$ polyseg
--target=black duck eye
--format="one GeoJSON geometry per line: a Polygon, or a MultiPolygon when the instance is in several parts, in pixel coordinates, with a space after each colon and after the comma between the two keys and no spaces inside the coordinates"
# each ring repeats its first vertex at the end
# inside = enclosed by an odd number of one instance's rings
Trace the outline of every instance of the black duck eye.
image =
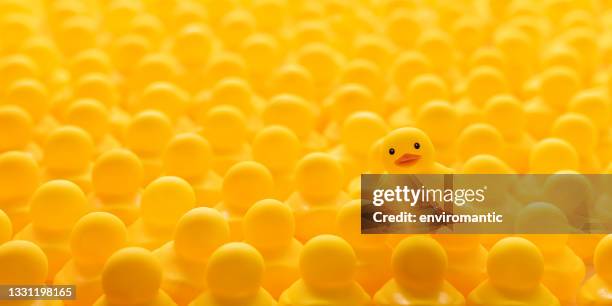
{"type": "Polygon", "coordinates": [[[414,148],[418,150],[420,147],[420,143],[416,142],[414,144],[414,148]]]}
{"type": "Polygon", "coordinates": [[[389,150],[389,154],[392,155],[396,154],[395,153],[395,149],[394,148],[390,148],[389,150]]]}

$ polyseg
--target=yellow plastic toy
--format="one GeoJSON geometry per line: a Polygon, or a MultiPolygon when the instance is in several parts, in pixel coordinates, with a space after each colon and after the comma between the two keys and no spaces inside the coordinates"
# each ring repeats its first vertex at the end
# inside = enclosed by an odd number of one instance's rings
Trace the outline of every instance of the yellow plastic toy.
{"type": "Polygon", "coordinates": [[[199,207],[191,210],[185,214],[179,219],[174,232],[174,240],[165,244],[153,252],[162,264],[163,275],[161,288],[170,295],[177,304],[186,305],[198,296],[206,288],[205,272],[209,258],[216,249],[223,244],[229,242],[230,234],[229,226],[223,215],[214,209],[205,207],[199,207]]]}
{"type": "Polygon", "coordinates": [[[70,258],[70,234],[77,221],[91,209],[83,191],[75,184],[66,180],[53,180],[39,186],[33,194],[29,204],[30,208],[31,223],[15,234],[15,239],[32,241],[41,247],[47,256],[49,265],[47,279],[51,283],[55,275],[70,258]]]}
{"type": "Polygon", "coordinates": [[[355,112],[347,117],[342,124],[340,132],[340,144],[330,152],[334,156],[340,161],[343,167],[346,179],[351,179],[367,171],[368,160],[368,154],[373,144],[388,133],[389,128],[385,121],[377,114],[372,112],[355,112]]]}
{"type": "Polygon", "coordinates": [[[369,294],[373,294],[384,285],[387,280],[391,278],[391,258],[392,250],[390,246],[386,243],[384,235],[371,235],[361,234],[361,200],[351,200],[340,208],[336,221],[337,230],[338,234],[352,246],[357,258],[357,265],[355,279],[364,289],[369,294]]]}
{"type": "MultiPolygon", "coordinates": [[[[47,277],[48,267],[47,258],[41,248],[32,242],[20,240],[13,240],[0,245],[0,264],[3,268],[0,272],[0,284],[27,285],[44,285],[47,277]]],[[[0,302],[0,305],[5,306],[58,306],[62,305],[61,301],[27,300],[5,300],[0,302]]]]}
{"type": "Polygon", "coordinates": [[[145,249],[136,247],[128,247],[115,252],[105,263],[102,273],[102,287],[104,294],[97,299],[93,306],[142,306],[175,306],[177,305],[160,287],[162,280],[162,267],[160,263],[151,252],[145,249]]]}
{"type": "Polygon", "coordinates": [[[559,300],[541,283],[544,271],[544,259],[537,247],[525,238],[509,237],[499,241],[490,249],[487,261],[487,269],[488,279],[471,292],[467,299],[469,305],[507,305],[512,304],[560,306],[559,300]]]}
{"type": "Polygon", "coordinates": [[[205,63],[211,51],[213,40],[212,34],[208,28],[198,24],[191,24],[193,25],[188,25],[181,29],[178,33],[172,44],[172,52],[180,62],[188,67],[196,67],[205,63]]]}
{"type": "Polygon", "coordinates": [[[179,177],[169,176],[162,176],[152,182],[146,186],[142,194],[140,205],[140,216],[128,229],[128,240],[130,245],[139,246],[151,250],[156,249],[171,239],[176,223],[182,215],[191,209],[196,205],[196,200],[195,193],[189,183],[179,177]]]}
{"type": "Polygon", "coordinates": [[[197,205],[210,207],[219,202],[221,195],[221,188],[222,180],[220,176],[212,171],[212,165],[213,153],[210,145],[206,139],[195,133],[185,133],[176,135],[167,145],[163,154],[164,174],[181,177],[190,183],[196,193],[197,205]]]}
{"type": "Polygon", "coordinates": [[[415,117],[420,112],[422,107],[427,103],[436,100],[440,100],[445,101],[449,99],[449,90],[443,79],[437,75],[433,74],[424,74],[415,77],[408,87],[402,89],[404,97],[402,104],[402,107],[392,114],[388,119],[392,127],[401,127],[413,124],[411,118],[415,117]]]}
{"type": "Polygon", "coordinates": [[[565,140],[557,138],[548,138],[541,140],[534,145],[529,156],[529,169],[530,173],[534,173],[549,174],[564,170],[572,170],[577,171],[580,166],[579,156],[575,148],[565,140]]]}
{"type": "Polygon", "coordinates": [[[237,78],[230,77],[221,80],[214,85],[210,93],[210,105],[211,107],[223,105],[227,105],[235,107],[246,117],[246,124],[249,130],[252,130],[257,127],[258,118],[254,117],[253,115],[260,111],[263,105],[263,102],[255,93],[247,81],[237,78]]]}
{"type": "Polygon", "coordinates": [[[40,73],[39,69],[34,61],[25,55],[19,54],[3,57],[0,61],[0,71],[2,75],[0,78],[0,92],[5,93],[9,87],[16,81],[22,79],[36,79],[40,73]]]}
{"type": "Polygon", "coordinates": [[[465,305],[465,298],[444,278],[448,264],[448,260],[445,252],[441,245],[431,238],[426,236],[413,236],[404,239],[398,244],[393,252],[392,261],[393,278],[386,283],[374,296],[374,303],[381,306],[386,305],[465,305]]]}
{"type": "Polygon", "coordinates": [[[488,253],[482,243],[483,239],[482,235],[452,234],[435,235],[433,238],[443,246],[448,258],[448,265],[445,279],[457,289],[462,294],[466,296],[484,280],[486,279],[486,262],[488,253]]]}
{"type": "Polygon", "coordinates": [[[184,91],[172,83],[160,82],[156,82],[148,85],[142,92],[136,103],[136,110],[156,110],[165,114],[171,121],[176,122],[180,116],[184,115],[188,107],[190,97],[188,93],[184,91]]]}
{"type": "Polygon", "coordinates": [[[609,259],[612,255],[612,235],[606,235],[598,244],[594,254],[594,259],[595,275],[594,275],[586,281],[580,291],[577,304],[587,306],[601,306],[608,305],[612,302],[612,298],[610,294],[612,290],[612,268],[609,259]]]}
{"type": "Polygon", "coordinates": [[[41,176],[39,168],[32,156],[26,153],[14,151],[10,151],[5,153],[0,154],[0,184],[4,187],[0,189],[0,209],[4,211],[9,217],[11,221],[13,234],[22,229],[30,221],[29,208],[29,200],[32,194],[34,193],[40,182],[41,176]]]}
{"type": "Polygon", "coordinates": [[[324,131],[324,135],[332,142],[337,142],[341,136],[341,127],[346,118],[353,113],[360,111],[377,112],[381,112],[381,105],[374,97],[373,93],[366,87],[358,84],[346,84],[339,86],[335,91],[331,92],[329,97],[324,101],[323,109],[328,113],[330,119],[324,131]]]}
{"type": "Polygon", "coordinates": [[[527,119],[524,108],[518,99],[510,95],[496,95],[487,101],[484,106],[483,113],[485,121],[497,129],[501,134],[505,142],[505,149],[504,160],[514,169],[520,173],[528,173],[528,164],[529,152],[534,143],[533,137],[529,135],[526,128],[527,124],[527,119]]]}
{"type": "Polygon", "coordinates": [[[5,97],[5,103],[18,106],[27,111],[32,118],[34,122],[38,123],[47,115],[50,108],[49,94],[44,84],[35,79],[20,79],[11,84],[6,90],[5,97]]]}
{"type": "Polygon", "coordinates": [[[436,159],[440,162],[446,165],[452,165],[456,162],[455,143],[456,139],[459,133],[459,116],[456,108],[446,101],[431,101],[424,104],[416,116],[415,121],[415,127],[420,129],[429,136],[436,149],[436,159]]]}
{"type": "Polygon", "coordinates": [[[244,231],[245,241],[253,246],[260,252],[264,259],[265,265],[265,273],[263,277],[262,285],[274,298],[278,298],[283,291],[299,278],[299,270],[298,266],[299,256],[302,249],[302,244],[294,238],[295,228],[295,222],[293,214],[289,206],[277,200],[271,199],[265,199],[257,202],[248,210],[244,217],[243,225],[244,231]]]}
{"type": "Polygon", "coordinates": [[[77,80],[74,86],[73,96],[78,99],[86,99],[84,98],[94,99],[99,101],[109,108],[115,107],[119,100],[119,95],[117,86],[113,82],[113,80],[106,75],[101,73],[91,73],[83,76],[77,80]]]}
{"type": "Polygon", "coordinates": [[[58,285],[75,285],[78,293],[78,299],[63,301],[64,305],[69,306],[92,305],[103,292],[101,278],[103,266],[108,258],[116,251],[127,245],[127,229],[121,220],[112,214],[104,212],[93,212],[82,217],[75,225],[70,237],[70,246],[72,257],[56,275],[53,284],[58,285]]]}
{"type": "Polygon", "coordinates": [[[349,84],[351,83],[358,84],[367,88],[374,94],[380,94],[384,92],[385,88],[384,79],[382,75],[383,73],[380,67],[379,67],[374,63],[368,60],[362,59],[357,59],[350,62],[343,68],[338,81],[341,84],[349,84]]]}
{"type": "Polygon", "coordinates": [[[251,155],[251,149],[247,141],[248,130],[247,129],[247,119],[243,113],[236,107],[229,105],[221,105],[212,108],[207,112],[202,122],[203,128],[203,134],[210,143],[213,151],[213,169],[222,176],[231,166],[240,161],[250,159],[251,155]]]}
{"type": "Polygon", "coordinates": [[[255,202],[272,196],[274,191],[274,183],[273,178],[269,170],[259,163],[252,161],[244,161],[236,164],[229,169],[223,179],[222,190],[222,201],[216,207],[224,216],[228,220],[230,227],[231,237],[233,241],[242,240],[243,234],[242,220],[244,215],[255,202]]]}
{"type": "Polygon", "coordinates": [[[256,89],[265,89],[267,78],[282,61],[282,53],[278,40],[272,35],[260,33],[255,33],[245,38],[240,46],[242,57],[243,57],[250,72],[249,79],[256,89]]]}
{"type": "Polygon", "coordinates": [[[297,51],[296,58],[296,62],[308,70],[312,76],[315,87],[315,96],[320,97],[324,95],[329,89],[333,81],[335,81],[340,72],[340,68],[342,60],[341,55],[335,50],[331,46],[316,42],[313,42],[306,45],[297,51]]]}
{"type": "Polygon", "coordinates": [[[369,305],[370,297],[354,279],[357,262],[356,256],[350,245],[340,237],[332,235],[319,235],[308,241],[301,252],[299,262],[301,278],[284,291],[279,299],[279,306],[301,306],[319,304],[344,306],[355,305],[369,305]]]}
{"type": "Polygon", "coordinates": [[[539,96],[542,101],[557,111],[561,111],[566,109],[571,98],[578,92],[581,87],[580,81],[575,71],[565,67],[561,67],[557,66],[544,71],[541,77],[539,89],[539,96]]]}
{"type": "Polygon", "coordinates": [[[474,123],[464,128],[459,135],[457,139],[457,152],[459,164],[478,154],[487,154],[499,157],[503,160],[506,152],[504,151],[505,145],[503,137],[499,131],[494,127],[485,123],[474,123]]]}
{"type": "Polygon", "coordinates": [[[274,299],[261,285],[264,272],[264,260],[257,250],[253,247],[245,243],[237,242],[231,242],[220,247],[210,256],[206,270],[206,279],[208,286],[208,290],[190,303],[189,306],[273,306],[278,305],[274,299]]]}
{"type": "Polygon", "coordinates": [[[296,135],[289,129],[283,126],[274,125],[264,128],[256,134],[252,142],[253,156],[254,160],[260,163],[269,169],[274,179],[275,193],[275,198],[285,200],[291,193],[295,187],[294,177],[293,173],[296,165],[302,155],[302,145],[296,135]]]}
{"type": "Polygon", "coordinates": [[[292,209],[295,215],[296,223],[296,236],[300,241],[305,242],[316,235],[334,233],[334,224],[338,209],[349,200],[348,195],[342,190],[344,180],[342,167],[340,163],[329,154],[316,152],[305,156],[299,161],[295,171],[296,191],[288,198],[286,202],[292,209]]]}
{"type": "Polygon", "coordinates": [[[596,154],[596,148],[598,144],[599,138],[598,130],[594,123],[587,117],[581,114],[568,113],[558,117],[554,123],[551,130],[551,136],[560,138],[565,140],[573,146],[579,156],[580,170],[583,173],[600,173],[603,169],[600,161],[596,154]]]}
{"type": "Polygon", "coordinates": [[[80,52],[70,59],[68,66],[71,78],[75,80],[81,80],[84,76],[97,74],[101,76],[109,75],[113,70],[111,62],[108,55],[100,49],[88,49],[80,52]]]}
{"type": "Polygon", "coordinates": [[[267,90],[270,95],[278,95],[282,94],[293,95],[306,99],[313,99],[315,95],[314,81],[312,76],[309,71],[300,65],[294,64],[288,64],[282,66],[271,75],[267,90]]]}
{"type": "MultiPolygon", "coordinates": [[[[211,87],[218,83],[222,80],[228,78],[237,78],[244,79],[248,78],[248,74],[245,59],[238,54],[227,52],[223,52],[221,53],[213,54],[205,67],[204,78],[206,84],[211,87]]],[[[208,95],[208,89],[204,89],[202,92],[208,95]]]]}
{"type": "Polygon", "coordinates": [[[19,107],[10,105],[5,105],[0,107],[0,140],[0,152],[4,152],[13,150],[17,150],[29,152],[39,161],[42,156],[41,148],[34,141],[33,123],[30,115],[25,111],[19,107]]]}
{"type": "Polygon", "coordinates": [[[383,138],[380,150],[380,155],[383,162],[383,167],[388,173],[395,174],[407,173],[420,174],[432,174],[451,173],[450,169],[436,162],[435,155],[435,149],[429,137],[422,131],[416,128],[406,127],[394,130],[383,138]]]}
{"type": "Polygon", "coordinates": [[[162,82],[175,83],[178,79],[180,67],[175,58],[168,54],[162,53],[152,53],[144,56],[137,64],[128,81],[129,88],[135,93],[139,93],[153,83],[162,82]]]}
{"type": "Polygon", "coordinates": [[[109,122],[110,114],[106,107],[99,101],[91,99],[81,99],[74,102],[66,111],[65,120],[67,124],[73,125],[81,128],[90,135],[96,146],[96,156],[106,151],[120,146],[119,142],[110,134],[111,130],[110,121],[109,122]]]}
{"type": "Polygon", "coordinates": [[[144,175],[143,183],[148,184],[162,174],[163,166],[161,157],[164,149],[173,136],[173,127],[167,116],[160,112],[151,110],[136,114],[131,120],[126,130],[125,145],[141,159],[143,165],[144,175]]]}
{"type": "Polygon", "coordinates": [[[89,176],[93,159],[95,149],[93,140],[87,133],[80,128],[72,126],[63,126],[50,133],[43,145],[44,156],[42,165],[44,166],[43,180],[58,179],[66,179],[75,183],[85,192],[91,191],[91,180],[89,176]]]}
{"type": "Polygon", "coordinates": [[[292,130],[300,140],[307,151],[321,150],[327,148],[327,141],[316,129],[318,110],[304,98],[289,94],[282,94],[273,97],[263,110],[262,117],[265,125],[280,125],[285,126],[292,130]]]}
{"type": "Polygon", "coordinates": [[[460,90],[465,97],[457,106],[461,121],[461,126],[466,126],[482,120],[483,118],[482,109],[486,102],[491,98],[497,95],[509,92],[509,86],[502,72],[495,68],[488,66],[481,66],[472,69],[467,77],[465,87],[460,90]]]}
{"type": "Polygon", "coordinates": [[[516,219],[516,227],[518,232],[527,234],[522,236],[537,245],[543,255],[544,263],[544,270],[542,282],[560,301],[564,305],[575,303],[578,291],[584,279],[586,272],[585,263],[572,250],[567,244],[568,240],[568,231],[570,227],[568,220],[564,212],[555,205],[543,202],[535,202],[524,207],[519,213],[516,219]],[[556,235],[534,234],[528,234],[537,228],[552,232],[558,231],[556,235]]]}
{"type": "Polygon", "coordinates": [[[95,207],[99,210],[109,212],[118,217],[127,225],[132,224],[139,216],[139,205],[143,175],[143,168],[140,159],[133,153],[126,149],[113,149],[102,154],[95,162],[91,173],[93,190],[92,201],[95,207]]]}
{"type": "Polygon", "coordinates": [[[11,220],[7,214],[2,210],[0,208],[0,245],[5,242],[11,240],[13,235],[13,230],[11,220]]]}

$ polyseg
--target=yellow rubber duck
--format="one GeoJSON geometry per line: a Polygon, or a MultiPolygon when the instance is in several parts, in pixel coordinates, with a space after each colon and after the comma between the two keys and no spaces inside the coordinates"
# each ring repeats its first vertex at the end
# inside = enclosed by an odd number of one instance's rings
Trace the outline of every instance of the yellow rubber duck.
{"type": "Polygon", "coordinates": [[[361,234],[361,200],[351,200],[340,208],[336,221],[337,230],[338,234],[352,246],[357,258],[357,265],[355,279],[364,289],[369,294],[373,294],[384,285],[384,284],[391,276],[391,256],[392,250],[389,245],[385,243],[384,235],[369,235],[361,234]]]}
{"type": "Polygon", "coordinates": [[[370,305],[370,297],[354,279],[357,262],[356,256],[350,245],[340,237],[332,235],[319,235],[308,241],[301,252],[299,261],[301,278],[285,290],[279,298],[279,306],[301,306],[319,304],[343,306],[356,305],[370,305]]]}
{"type": "Polygon", "coordinates": [[[202,122],[203,134],[210,143],[213,153],[213,168],[219,175],[224,175],[230,167],[240,161],[250,159],[251,155],[251,149],[247,141],[248,134],[247,123],[247,119],[240,109],[230,105],[219,105],[208,110],[202,122]]]}
{"type": "Polygon", "coordinates": [[[126,149],[115,149],[104,152],[95,162],[91,173],[93,192],[91,199],[94,205],[97,209],[111,213],[119,218],[127,225],[132,224],[139,216],[139,205],[143,175],[143,168],[140,159],[133,153],[126,149]]]}
{"type": "MultiPolygon", "coordinates": [[[[47,278],[48,266],[47,258],[41,248],[32,242],[21,240],[13,240],[0,245],[0,264],[3,268],[0,272],[0,283],[4,284],[25,285],[44,285],[47,278]]],[[[5,306],[62,306],[62,301],[28,300],[2,300],[0,305],[5,306]]]]}
{"type": "Polygon", "coordinates": [[[265,102],[260,96],[256,94],[250,84],[245,80],[234,77],[229,77],[219,80],[210,90],[209,104],[211,108],[224,105],[228,106],[232,106],[236,108],[242,113],[245,118],[246,129],[251,133],[255,131],[259,128],[261,123],[258,115],[262,109],[265,102]]]}
{"type": "Polygon", "coordinates": [[[403,98],[402,102],[402,106],[389,117],[389,122],[392,127],[401,127],[414,124],[412,118],[416,117],[426,103],[437,100],[445,101],[449,99],[450,94],[447,86],[443,79],[437,75],[433,74],[424,74],[415,77],[408,87],[402,89],[403,98]]]}
{"type": "Polygon", "coordinates": [[[183,65],[190,66],[195,68],[204,64],[210,53],[212,48],[213,40],[212,34],[208,28],[200,24],[189,24],[180,29],[172,43],[172,53],[183,65]]]}
{"type": "Polygon", "coordinates": [[[197,205],[210,207],[217,203],[221,197],[221,188],[222,180],[220,176],[212,171],[212,163],[213,155],[211,147],[207,140],[201,136],[195,133],[183,133],[175,135],[173,139],[168,143],[162,157],[165,175],[171,175],[181,177],[190,183],[196,193],[197,205]]]}
{"type": "Polygon", "coordinates": [[[446,165],[453,165],[456,161],[456,140],[460,131],[459,116],[455,107],[448,102],[434,100],[424,104],[421,109],[416,115],[415,122],[415,127],[420,129],[429,136],[436,149],[436,159],[446,165]]]}
{"type": "Polygon", "coordinates": [[[78,299],[63,301],[64,305],[69,306],[92,305],[103,292],[101,278],[103,266],[108,258],[116,251],[126,246],[127,242],[127,229],[121,220],[112,214],[104,212],[93,212],[84,216],[76,223],[70,236],[70,246],[72,257],[55,276],[53,284],[58,285],[75,285],[78,293],[78,299]]]}
{"type": "Polygon", "coordinates": [[[206,283],[205,276],[206,266],[210,256],[222,244],[229,242],[230,232],[228,223],[219,212],[214,209],[205,207],[200,207],[190,210],[179,219],[174,232],[174,240],[165,244],[152,253],[160,260],[164,273],[161,288],[170,295],[177,304],[186,305],[200,294],[205,288],[206,283]]]}
{"type": "Polygon", "coordinates": [[[33,123],[30,115],[25,111],[19,107],[11,105],[4,105],[0,107],[0,140],[0,152],[5,152],[13,150],[25,151],[30,153],[34,156],[36,160],[40,160],[42,156],[42,152],[40,146],[33,140],[33,123]]]}
{"type": "Polygon", "coordinates": [[[296,135],[289,129],[283,126],[273,125],[264,128],[256,134],[252,142],[253,156],[254,160],[260,163],[269,169],[274,179],[275,192],[274,194],[276,199],[285,200],[295,188],[294,172],[296,165],[303,153],[302,145],[296,135]]]}
{"type": "Polygon", "coordinates": [[[139,113],[134,116],[126,129],[125,146],[137,155],[140,159],[142,163],[144,173],[143,184],[148,184],[162,174],[163,170],[162,157],[163,151],[166,146],[173,137],[173,128],[171,123],[167,116],[160,112],[151,110],[147,110],[139,113]]]}
{"type": "Polygon", "coordinates": [[[42,140],[48,135],[50,131],[58,126],[57,120],[49,114],[51,105],[50,100],[49,93],[45,85],[36,79],[19,79],[12,83],[6,90],[4,94],[4,104],[14,105],[20,107],[24,110],[29,113],[34,123],[33,128],[35,140],[42,140]]]}
{"type": "Polygon", "coordinates": [[[374,296],[374,304],[379,305],[465,305],[465,299],[444,277],[448,264],[446,253],[440,244],[430,237],[422,236],[413,236],[404,239],[398,244],[393,252],[392,261],[393,278],[386,283],[374,296]]]}
{"type": "Polygon", "coordinates": [[[539,98],[545,103],[558,111],[566,110],[570,100],[581,88],[581,82],[576,72],[566,67],[556,66],[543,72],[541,77],[539,89],[539,98]]]}
{"type": "Polygon", "coordinates": [[[265,125],[280,125],[285,126],[293,131],[303,144],[306,151],[316,151],[326,149],[328,140],[316,130],[318,109],[303,98],[299,96],[288,94],[281,94],[271,98],[270,102],[264,109],[262,115],[263,121],[265,125]]]}
{"type": "Polygon", "coordinates": [[[602,170],[602,165],[596,153],[596,149],[599,141],[599,135],[598,130],[594,123],[585,115],[572,113],[566,113],[557,118],[553,124],[551,131],[551,136],[560,138],[565,140],[573,146],[579,156],[580,170],[583,173],[600,173],[602,170]]]}
{"type": "Polygon", "coordinates": [[[141,93],[136,102],[135,109],[140,111],[147,110],[156,110],[165,114],[171,121],[176,123],[179,118],[186,113],[190,98],[189,94],[173,83],[161,82],[156,82],[148,85],[141,93]]]}
{"type": "Polygon", "coordinates": [[[515,222],[517,232],[526,234],[521,236],[533,242],[540,250],[543,256],[544,262],[544,270],[542,282],[560,301],[563,305],[572,304],[576,302],[576,296],[585,276],[586,272],[585,263],[572,250],[567,244],[570,225],[564,212],[555,205],[544,202],[535,202],[529,204],[519,211],[515,222]],[[541,234],[529,234],[538,229],[544,232],[557,233],[553,235],[541,234]]]}
{"type": "Polygon", "coordinates": [[[516,171],[520,173],[527,173],[529,168],[528,164],[529,154],[531,148],[535,142],[533,138],[527,131],[527,118],[525,113],[524,106],[518,99],[510,95],[495,95],[485,103],[483,111],[484,118],[486,122],[496,128],[501,134],[505,142],[505,149],[504,160],[516,171]]]}
{"type": "Polygon", "coordinates": [[[11,220],[7,214],[2,210],[0,208],[0,245],[5,242],[11,240],[13,235],[13,230],[11,220]]]}
{"type": "MultiPolygon", "coordinates": [[[[178,81],[179,72],[180,68],[175,57],[165,53],[151,53],[144,56],[136,65],[133,72],[131,74],[131,78],[126,81],[132,95],[139,93],[153,83],[160,82],[165,82],[174,83],[178,81]]],[[[158,20],[153,19],[147,22],[151,27],[153,23],[160,22],[158,20]]],[[[136,105],[130,105],[133,109],[136,105]]],[[[153,32],[148,35],[155,35],[153,32]]],[[[146,31],[143,28],[142,31],[146,31]]]]}
{"type": "Polygon", "coordinates": [[[461,126],[467,126],[483,120],[483,109],[488,100],[497,95],[504,94],[509,92],[509,86],[503,73],[497,69],[490,66],[481,66],[473,68],[469,73],[465,84],[461,91],[465,98],[458,103],[457,107],[460,118],[461,126]]]}
{"type": "Polygon", "coordinates": [[[351,179],[368,170],[367,165],[368,155],[373,144],[384,136],[389,132],[389,128],[385,121],[377,114],[373,112],[355,112],[347,117],[342,124],[340,132],[340,144],[329,152],[340,161],[343,167],[346,179],[351,179]]]}
{"type": "Polygon", "coordinates": [[[73,97],[78,100],[83,99],[93,99],[98,101],[111,110],[118,104],[119,96],[118,90],[112,79],[105,74],[96,72],[97,73],[87,73],[77,79],[76,83],[73,88],[73,97]]]}
{"type": "Polygon", "coordinates": [[[104,294],[97,299],[93,306],[142,306],[176,306],[177,304],[160,288],[162,280],[162,267],[160,263],[151,252],[145,249],[137,247],[128,247],[115,252],[106,262],[102,271],[102,287],[104,294]],[[133,285],[138,283],[138,287],[133,285]]]}
{"type": "Polygon", "coordinates": [[[584,90],[575,95],[569,103],[568,110],[570,112],[585,115],[595,126],[598,131],[599,139],[596,149],[597,156],[605,167],[605,160],[609,160],[610,152],[612,152],[612,142],[610,136],[611,135],[609,127],[611,108],[610,100],[606,92],[602,90],[584,90]]]}
{"type": "Polygon", "coordinates": [[[237,242],[231,242],[220,247],[210,256],[206,270],[206,279],[208,286],[208,290],[199,296],[188,305],[190,306],[273,306],[277,305],[276,301],[266,290],[261,287],[265,266],[263,258],[255,248],[245,243],[237,242]],[[242,281],[236,282],[237,278],[242,281]]]}
{"type": "Polygon", "coordinates": [[[98,101],[90,98],[85,98],[74,102],[66,111],[65,120],[67,124],[73,125],[81,128],[90,135],[96,147],[96,156],[108,150],[120,147],[118,140],[111,134],[110,114],[105,105],[98,101]]]}
{"type": "Polygon", "coordinates": [[[486,154],[495,156],[504,159],[506,153],[504,149],[505,147],[505,143],[502,134],[494,127],[485,123],[474,123],[464,128],[459,135],[457,139],[457,145],[458,165],[459,165],[475,155],[480,154],[486,154]]]}
{"type": "Polygon", "coordinates": [[[362,59],[355,59],[347,64],[342,70],[338,82],[340,84],[359,84],[369,89],[374,94],[380,94],[384,92],[385,88],[383,73],[380,67],[370,60],[362,59]]]}
{"type": "Polygon", "coordinates": [[[287,64],[278,68],[271,76],[267,86],[267,92],[272,96],[280,95],[283,94],[295,96],[309,100],[315,97],[314,81],[312,76],[309,71],[299,64],[287,64]]]}
{"type": "Polygon", "coordinates": [[[335,90],[326,98],[322,107],[325,115],[329,116],[329,121],[324,130],[324,134],[331,142],[336,143],[340,140],[342,124],[348,116],[358,111],[365,111],[378,113],[381,112],[381,107],[371,91],[367,87],[356,84],[345,84],[340,86],[335,90]]]}
{"type": "Polygon", "coordinates": [[[612,235],[606,235],[598,244],[594,254],[594,260],[595,274],[585,282],[580,291],[578,299],[578,305],[585,306],[600,306],[609,305],[612,303],[612,299],[610,293],[612,290],[612,268],[609,259],[612,254],[612,235]]]}
{"type": "Polygon", "coordinates": [[[24,227],[30,221],[29,208],[29,201],[31,196],[35,191],[40,183],[41,177],[41,172],[34,158],[29,154],[16,151],[11,151],[0,154],[0,184],[5,187],[0,188],[0,207],[9,217],[11,221],[13,233],[16,233],[24,227]]]}
{"type": "Polygon", "coordinates": [[[246,65],[249,71],[249,81],[257,91],[261,90],[265,90],[267,78],[267,76],[271,75],[275,68],[279,66],[282,62],[282,51],[278,39],[274,36],[267,33],[253,33],[244,39],[240,47],[240,52],[246,63],[246,65]]]}
{"type": "Polygon", "coordinates": [[[337,78],[340,72],[343,59],[341,54],[331,46],[320,42],[312,42],[305,45],[297,51],[296,58],[296,62],[309,71],[313,79],[315,91],[315,97],[321,98],[328,92],[332,84],[337,78]]]}
{"type": "Polygon", "coordinates": [[[435,155],[435,149],[429,137],[422,131],[416,128],[410,127],[405,127],[394,130],[384,137],[381,146],[380,153],[384,168],[388,173],[395,174],[407,173],[416,174],[436,174],[451,173],[452,170],[436,162],[435,155]]]}
{"type": "MultiPolygon", "coordinates": [[[[518,178],[511,174],[517,174],[509,165],[497,157],[485,154],[480,154],[474,156],[466,161],[462,166],[461,173],[474,175],[483,174],[503,174],[503,176],[497,176],[498,182],[495,186],[491,185],[488,186],[486,198],[489,204],[486,209],[494,210],[499,213],[503,213],[506,223],[506,231],[513,232],[513,220],[518,210],[522,207],[522,203],[516,199],[514,194],[510,192],[517,184],[518,178]]],[[[488,249],[507,235],[499,234],[485,234],[475,238],[488,249]]],[[[486,180],[491,176],[478,176],[474,177],[476,181],[486,180]]],[[[451,251],[447,250],[452,265],[453,257],[451,251]]],[[[464,294],[469,294],[464,289],[457,285],[464,294]]],[[[475,252],[476,250],[473,244],[471,250],[475,252]]],[[[474,257],[470,259],[476,260],[479,257],[474,257]]],[[[487,182],[480,182],[484,186],[487,182]]]]}
{"type": "Polygon", "coordinates": [[[55,275],[70,258],[70,234],[77,221],[91,209],[83,191],[75,184],[66,180],[52,180],[39,186],[31,197],[29,205],[30,209],[31,223],[15,234],[15,239],[32,241],[39,245],[48,257],[48,269],[47,280],[51,282],[55,275]]]}
{"type": "Polygon", "coordinates": [[[140,217],[132,224],[128,228],[128,240],[130,245],[142,247],[151,250],[155,249],[172,239],[172,235],[176,224],[180,217],[196,205],[196,200],[195,193],[189,183],[179,177],[169,176],[162,176],[152,182],[146,186],[142,194],[140,205],[140,217]],[[174,203],[169,206],[168,203],[174,203]]]}
{"type": "Polygon", "coordinates": [[[480,235],[454,234],[454,235],[447,234],[445,235],[436,235],[432,237],[443,246],[448,258],[448,264],[447,271],[445,275],[446,280],[456,288],[462,294],[466,296],[484,280],[486,279],[486,261],[488,252],[483,245],[483,237],[480,235]]]}
{"type": "Polygon", "coordinates": [[[543,305],[560,306],[559,300],[541,282],[544,271],[544,259],[538,248],[531,242],[523,238],[509,237],[499,241],[490,249],[487,261],[487,270],[488,278],[470,293],[467,299],[467,305],[507,305],[511,304],[528,305],[543,305]]]}
{"type": "Polygon", "coordinates": [[[273,178],[269,170],[259,163],[252,161],[243,161],[236,164],[229,169],[223,179],[222,190],[222,200],[216,207],[224,216],[229,222],[232,241],[242,240],[243,234],[242,220],[244,215],[255,202],[272,196],[274,191],[274,183],[273,178]]]}
{"type": "Polygon", "coordinates": [[[265,273],[263,277],[262,285],[274,298],[278,298],[284,289],[288,287],[299,278],[299,270],[298,263],[302,245],[298,240],[294,238],[295,228],[295,222],[293,214],[289,206],[277,200],[271,199],[265,199],[257,202],[248,210],[244,217],[243,228],[244,228],[245,242],[250,244],[256,248],[264,258],[265,266],[265,273]]]}
{"type": "Polygon", "coordinates": [[[539,141],[533,146],[529,156],[529,172],[537,174],[548,174],[566,170],[572,170],[577,171],[580,167],[580,163],[579,156],[575,148],[565,140],[557,138],[546,138],[539,141]]]}
{"type": "Polygon", "coordinates": [[[329,234],[334,233],[334,224],[338,210],[345,202],[349,200],[348,195],[342,190],[344,181],[342,168],[339,162],[330,155],[325,153],[315,152],[305,156],[299,161],[295,171],[296,181],[296,191],[288,198],[286,202],[292,209],[294,213],[296,221],[296,238],[301,241],[305,242],[314,237],[320,234],[329,234]]]}
{"type": "Polygon", "coordinates": [[[95,150],[93,141],[89,135],[80,128],[72,126],[63,126],[50,133],[43,145],[43,180],[62,179],[66,179],[75,183],[85,192],[91,191],[91,182],[90,173],[95,150]]]}

